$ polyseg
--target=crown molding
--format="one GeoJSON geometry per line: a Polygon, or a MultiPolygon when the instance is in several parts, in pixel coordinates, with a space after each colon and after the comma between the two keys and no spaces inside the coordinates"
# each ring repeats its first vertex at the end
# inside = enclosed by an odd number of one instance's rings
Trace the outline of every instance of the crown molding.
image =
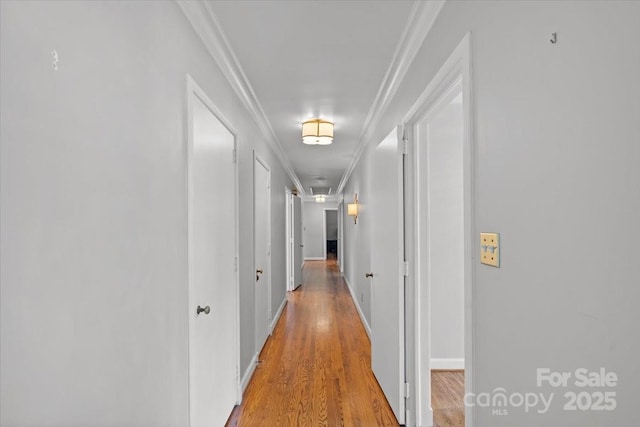
{"type": "Polygon", "coordinates": [[[346,184],[367,146],[372,135],[375,131],[378,120],[385,111],[397,92],[418,51],[436,20],[446,0],[432,0],[430,1],[416,1],[410,13],[408,22],[397,46],[389,66],[379,88],[376,96],[365,119],[354,155],[339,184],[336,193],[342,193],[346,184]]]}
{"type": "Polygon", "coordinates": [[[229,43],[215,14],[208,2],[204,1],[176,0],[185,15],[213,58],[219,66],[235,92],[247,110],[270,147],[274,152],[301,195],[304,195],[304,189],[291,164],[266,115],[253,89],[229,43]]]}

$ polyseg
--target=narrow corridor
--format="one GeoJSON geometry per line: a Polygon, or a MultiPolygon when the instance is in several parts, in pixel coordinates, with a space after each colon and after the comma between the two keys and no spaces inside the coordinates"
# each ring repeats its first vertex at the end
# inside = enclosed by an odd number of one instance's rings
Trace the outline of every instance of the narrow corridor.
{"type": "Polygon", "coordinates": [[[260,362],[245,392],[242,405],[235,409],[228,422],[227,426],[387,426],[398,425],[392,412],[372,372],[370,362],[370,343],[347,288],[339,272],[334,260],[305,262],[303,285],[294,292],[289,293],[287,305],[272,335],[268,340],[260,355],[260,362]]]}

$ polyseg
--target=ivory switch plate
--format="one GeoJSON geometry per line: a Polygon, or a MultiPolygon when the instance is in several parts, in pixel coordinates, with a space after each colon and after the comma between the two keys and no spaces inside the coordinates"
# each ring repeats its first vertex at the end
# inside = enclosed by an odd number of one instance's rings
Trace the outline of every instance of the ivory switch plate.
{"type": "Polygon", "coordinates": [[[492,266],[499,267],[500,265],[500,252],[499,233],[480,233],[480,257],[481,263],[492,266]]]}

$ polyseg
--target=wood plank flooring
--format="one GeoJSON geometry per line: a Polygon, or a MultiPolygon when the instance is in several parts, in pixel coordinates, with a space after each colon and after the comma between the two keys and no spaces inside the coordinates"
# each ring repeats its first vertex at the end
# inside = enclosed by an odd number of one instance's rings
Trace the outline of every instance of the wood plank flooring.
{"type": "Polygon", "coordinates": [[[460,370],[449,371],[439,370],[432,370],[432,406],[434,418],[434,427],[464,427],[464,406],[463,402],[464,394],[464,371],[460,370]]]}
{"type": "Polygon", "coordinates": [[[273,333],[260,354],[260,362],[245,392],[242,405],[235,408],[226,426],[398,426],[397,422],[371,370],[370,361],[370,343],[347,288],[336,267],[335,261],[309,261],[305,263],[303,286],[289,294],[287,305],[273,333]]]}
{"type": "MultiPolygon", "coordinates": [[[[226,425],[247,427],[256,426],[353,426],[357,427],[394,426],[398,424],[371,370],[370,343],[346,286],[338,271],[334,260],[326,261],[306,261],[304,272],[304,284],[294,292],[288,294],[288,303],[274,331],[260,354],[260,361],[244,395],[242,405],[235,408],[226,425]]],[[[432,406],[434,410],[434,427],[464,427],[463,397],[464,393],[464,371],[432,371],[432,406]]]]}

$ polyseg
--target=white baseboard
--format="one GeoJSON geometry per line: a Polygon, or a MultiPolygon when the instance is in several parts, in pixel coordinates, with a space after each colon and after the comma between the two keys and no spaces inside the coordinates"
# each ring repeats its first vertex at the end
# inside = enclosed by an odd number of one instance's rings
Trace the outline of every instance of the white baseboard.
{"type": "Polygon", "coordinates": [[[270,329],[269,331],[270,335],[271,335],[282,313],[287,302],[287,300],[286,296],[285,296],[274,317],[270,325],[270,329]]]}
{"type": "Polygon", "coordinates": [[[342,275],[343,278],[348,288],[351,295],[356,308],[364,327],[366,332],[371,340],[371,329],[365,317],[360,305],[357,297],[354,292],[353,288],[346,276],[342,275]]]}
{"type": "Polygon", "coordinates": [[[430,368],[433,370],[464,370],[464,358],[430,358],[430,368]]]}
{"type": "Polygon", "coordinates": [[[427,409],[426,420],[426,426],[431,427],[434,425],[433,416],[433,410],[430,405],[428,411],[427,409]]]}
{"type": "Polygon", "coordinates": [[[323,261],[326,259],[323,257],[305,257],[304,260],[307,261],[323,261]]]}
{"type": "Polygon", "coordinates": [[[241,383],[241,395],[243,394],[247,387],[249,382],[251,379],[256,368],[257,363],[258,359],[258,353],[256,353],[253,357],[249,363],[249,365],[245,371],[242,378],[241,383]]]}

